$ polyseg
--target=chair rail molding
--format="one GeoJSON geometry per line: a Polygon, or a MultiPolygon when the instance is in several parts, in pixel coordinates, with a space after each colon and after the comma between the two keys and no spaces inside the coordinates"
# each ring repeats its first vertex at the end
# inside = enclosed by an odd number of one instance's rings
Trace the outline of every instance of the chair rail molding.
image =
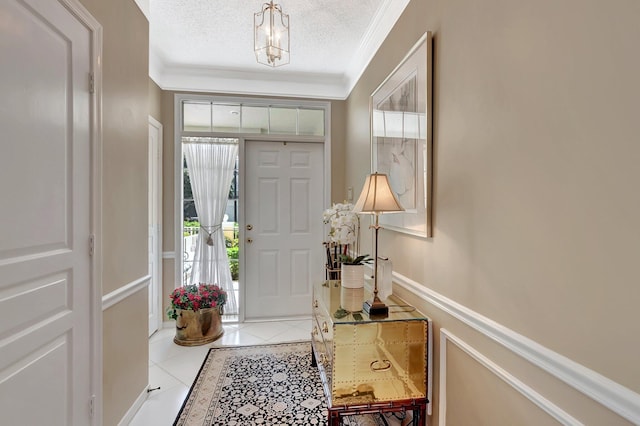
{"type": "Polygon", "coordinates": [[[579,426],[583,424],[527,385],[483,355],[477,350],[454,335],[446,329],[442,328],[440,331],[440,367],[439,382],[440,386],[439,407],[439,425],[446,425],[446,407],[447,399],[446,395],[447,377],[447,341],[454,344],[475,360],[513,388],[563,425],[579,426]]]}
{"type": "Polygon", "coordinates": [[[592,399],[599,404],[635,424],[640,424],[640,395],[624,386],[508,328],[396,272],[393,272],[393,283],[428,303],[433,305],[528,361],[592,399]]]}
{"type": "Polygon", "coordinates": [[[147,274],[107,294],[102,297],[102,309],[103,311],[136,293],[150,284],[151,279],[151,275],[147,274]]]}

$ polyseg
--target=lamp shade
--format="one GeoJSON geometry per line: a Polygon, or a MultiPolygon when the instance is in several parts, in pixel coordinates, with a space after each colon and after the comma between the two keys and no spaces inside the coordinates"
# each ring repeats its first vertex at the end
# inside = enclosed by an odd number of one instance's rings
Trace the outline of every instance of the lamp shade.
{"type": "Polygon", "coordinates": [[[391,188],[386,174],[376,172],[367,176],[360,196],[354,206],[353,211],[357,213],[366,213],[371,214],[389,212],[399,212],[404,210],[391,188]]]}

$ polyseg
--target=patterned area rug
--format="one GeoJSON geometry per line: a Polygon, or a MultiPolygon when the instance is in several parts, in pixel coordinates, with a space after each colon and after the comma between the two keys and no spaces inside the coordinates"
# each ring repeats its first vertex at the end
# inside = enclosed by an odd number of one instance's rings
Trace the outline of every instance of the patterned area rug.
{"type": "MultiPolygon", "coordinates": [[[[173,426],[237,426],[256,425],[273,426],[296,425],[327,425],[326,402],[317,368],[311,367],[311,346],[309,342],[243,347],[211,348],[175,421],[173,426]]],[[[389,414],[384,416],[376,415],[354,416],[345,417],[344,425],[352,426],[370,426],[401,425],[400,420],[389,414]]]]}

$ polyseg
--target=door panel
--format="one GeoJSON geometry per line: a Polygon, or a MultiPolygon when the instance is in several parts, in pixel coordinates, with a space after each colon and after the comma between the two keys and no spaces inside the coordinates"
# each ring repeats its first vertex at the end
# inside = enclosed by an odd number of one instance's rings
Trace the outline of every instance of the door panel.
{"type": "Polygon", "coordinates": [[[307,249],[299,249],[297,250],[292,250],[291,259],[291,269],[292,273],[291,288],[291,295],[296,296],[306,296],[308,293],[308,289],[307,285],[308,279],[311,275],[313,262],[311,250],[307,249]]]}
{"type": "Polygon", "coordinates": [[[3,31],[0,49],[0,91],[3,95],[0,105],[0,128],[4,134],[0,149],[0,271],[0,395],[0,410],[3,424],[27,424],[78,425],[90,423],[89,402],[91,394],[91,348],[90,317],[91,296],[89,240],[90,236],[90,95],[88,90],[91,34],[62,4],[51,0],[7,1],[0,3],[0,16],[14,31],[3,31]]]}
{"type": "Polygon", "coordinates": [[[263,142],[246,142],[245,157],[246,170],[245,199],[245,222],[252,227],[245,231],[244,251],[245,255],[244,269],[245,273],[245,318],[251,319],[309,315],[310,311],[312,282],[323,278],[322,264],[323,150],[322,144],[263,142]]]}

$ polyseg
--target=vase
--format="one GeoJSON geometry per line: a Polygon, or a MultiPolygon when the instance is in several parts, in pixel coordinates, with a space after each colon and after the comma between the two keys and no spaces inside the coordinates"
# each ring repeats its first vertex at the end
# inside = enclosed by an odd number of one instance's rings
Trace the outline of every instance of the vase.
{"type": "Polygon", "coordinates": [[[340,304],[341,308],[349,312],[357,312],[362,311],[363,307],[364,297],[364,288],[352,288],[342,287],[340,293],[340,304]]]}
{"type": "Polygon", "coordinates": [[[214,341],[223,335],[223,331],[220,310],[217,308],[205,308],[197,310],[188,310],[176,309],[177,318],[176,319],[176,334],[174,338],[175,343],[182,346],[194,346],[206,344],[214,341]]]}
{"type": "Polygon", "coordinates": [[[341,264],[341,285],[346,288],[364,288],[364,265],[357,265],[341,264]]]}

